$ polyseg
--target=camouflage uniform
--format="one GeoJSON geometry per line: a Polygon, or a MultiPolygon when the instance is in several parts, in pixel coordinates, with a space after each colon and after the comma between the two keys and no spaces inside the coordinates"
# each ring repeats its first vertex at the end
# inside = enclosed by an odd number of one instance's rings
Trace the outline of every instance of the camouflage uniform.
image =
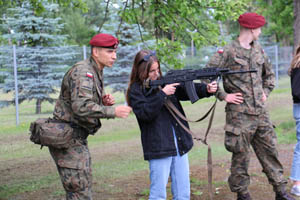
{"type": "Polygon", "coordinates": [[[248,50],[241,47],[238,40],[234,40],[228,45],[218,51],[209,61],[208,67],[216,67],[227,68],[231,70],[246,70],[255,69],[258,73],[253,73],[233,74],[223,77],[223,84],[224,90],[220,89],[216,92],[217,99],[224,100],[227,94],[241,92],[245,101],[239,105],[227,103],[225,110],[226,114],[225,137],[225,146],[228,151],[232,152],[231,173],[228,182],[232,192],[242,193],[244,194],[248,192],[247,188],[250,183],[250,178],[248,172],[250,157],[250,145],[255,152],[257,157],[261,164],[264,172],[267,176],[270,184],[272,184],[275,192],[283,191],[287,182],[283,176],[283,169],[278,157],[278,153],[276,149],[276,142],[277,138],[275,133],[265,104],[262,100],[263,91],[267,97],[274,87],[274,74],[272,70],[272,65],[261,47],[255,40],[252,44],[252,48],[248,50]]]}
{"type": "Polygon", "coordinates": [[[70,123],[74,130],[74,145],[67,149],[62,149],[48,148],[57,166],[62,183],[66,191],[66,198],[69,200],[88,200],[92,199],[91,185],[92,185],[91,163],[91,159],[86,139],[89,134],[94,134],[101,126],[100,118],[115,118],[115,113],[114,108],[109,106],[104,106],[102,102],[102,96],[104,95],[102,75],[102,71],[99,70],[96,63],[93,58],[89,58],[74,65],[64,76],[62,84],[59,98],[55,106],[54,112],[53,114],[55,119],[70,123]]]}

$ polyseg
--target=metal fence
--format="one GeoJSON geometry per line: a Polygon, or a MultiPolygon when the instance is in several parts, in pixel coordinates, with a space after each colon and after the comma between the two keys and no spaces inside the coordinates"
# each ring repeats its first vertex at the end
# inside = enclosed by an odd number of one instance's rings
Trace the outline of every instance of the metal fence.
{"type": "MultiPolygon", "coordinates": [[[[36,53],[32,50],[28,52],[20,47],[10,46],[2,46],[0,49],[0,120],[8,120],[8,123],[16,122],[17,126],[20,122],[19,116],[21,111],[23,118],[21,121],[26,121],[28,115],[35,115],[34,111],[37,105],[32,103],[20,104],[18,94],[20,85],[18,83],[33,73],[30,69],[31,68],[20,70],[20,66],[26,66],[31,64],[26,61],[21,61],[29,58],[24,55],[29,54],[34,55],[36,53]],[[6,117],[8,112],[14,112],[15,117],[13,118],[6,117]],[[10,110],[7,106],[10,102],[14,104],[10,106],[10,110]],[[11,85],[10,89],[6,89],[9,84],[11,85]],[[9,78],[12,81],[8,81],[9,78]]],[[[53,73],[62,75],[56,78],[56,81],[47,83],[45,84],[50,84],[57,90],[59,90],[62,77],[66,70],[75,63],[80,60],[87,58],[90,55],[85,46],[83,47],[73,46],[71,47],[66,47],[62,50],[60,59],[50,57],[51,62],[47,61],[48,66],[47,69],[51,68],[51,70],[45,71],[40,73],[48,77],[53,73]],[[64,55],[66,52],[73,53],[64,55]]],[[[281,84],[280,78],[288,80],[287,73],[292,57],[292,47],[281,47],[277,45],[273,45],[271,46],[265,46],[264,49],[271,61],[276,75],[276,87],[290,87],[286,80],[281,84]]],[[[206,47],[198,50],[190,48],[187,48],[182,57],[187,68],[204,67],[206,63],[216,50],[216,47],[206,47]]],[[[44,110],[43,114],[49,114],[53,108],[44,110]]],[[[28,84],[39,81],[36,79],[31,79],[28,84]]],[[[59,52],[53,52],[51,55],[57,54],[59,52]]]]}

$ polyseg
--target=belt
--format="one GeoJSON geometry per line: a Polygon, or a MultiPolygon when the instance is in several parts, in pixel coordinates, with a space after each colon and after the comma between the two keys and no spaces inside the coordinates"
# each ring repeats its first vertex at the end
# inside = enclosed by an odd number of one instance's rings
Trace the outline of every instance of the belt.
{"type": "Polygon", "coordinates": [[[77,125],[78,124],[71,123],[71,127],[72,127],[74,131],[73,132],[73,137],[79,139],[86,140],[89,134],[87,130],[84,128],[77,125]]]}

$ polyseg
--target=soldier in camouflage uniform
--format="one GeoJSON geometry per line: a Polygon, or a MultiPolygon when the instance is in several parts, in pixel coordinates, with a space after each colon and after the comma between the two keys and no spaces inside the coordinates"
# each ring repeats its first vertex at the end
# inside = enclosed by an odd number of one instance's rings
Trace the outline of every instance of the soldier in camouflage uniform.
{"type": "Polygon", "coordinates": [[[111,118],[118,117],[123,118],[128,116],[131,111],[131,107],[120,105],[113,108],[114,100],[111,94],[105,94],[103,86],[103,76],[102,71],[105,66],[111,67],[116,59],[116,51],[118,43],[118,39],[108,34],[97,34],[90,40],[91,50],[91,57],[75,64],[65,75],[63,79],[59,98],[55,106],[54,113],[54,119],[68,123],[73,127],[74,144],[70,147],[66,149],[58,149],[49,147],[49,151],[56,164],[63,185],[66,192],[66,200],[92,200],[92,194],[91,185],[92,187],[91,158],[87,144],[87,138],[89,134],[95,134],[101,126],[100,118],[111,118]]]}
{"type": "Polygon", "coordinates": [[[264,172],[268,178],[269,183],[273,185],[273,189],[276,194],[276,200],[293,200],[293,198],[286,193],[285,187],[287,183],[283,176],[283,168],[278,158],[278,153],[276,149],[276,144],[277,138],[275,133],[266,108],[266,100],[270,93],[274,87],[274,74],[272,70],[272,65],[257,40],[261,32],[261,28],[265,23],[264,17],[255,13],[245,13],[239,17],[240,31],[239,37],[228,45],[221,49],[212,57],[207,65],[209,67],[218,67],[227,68],[231,70],[257,70],[257,73],[248,73],[227,75],[223,77],[223,84],[224,90],[219,89],[216,94],[217,98],[221,100],[225,100],[227,104],[225,109],[226,113],[225,138],[225,146],[228,151],[232,153],[231,170],[231,174],[228,180],[231,191],[237,193],[237,200],[251,200],[250,194],[247,188],[250,183],[250,177],[248,173],[248,169],[250,160],[250,147],[251,145],[256,155],[262,166],[264,172]]]}

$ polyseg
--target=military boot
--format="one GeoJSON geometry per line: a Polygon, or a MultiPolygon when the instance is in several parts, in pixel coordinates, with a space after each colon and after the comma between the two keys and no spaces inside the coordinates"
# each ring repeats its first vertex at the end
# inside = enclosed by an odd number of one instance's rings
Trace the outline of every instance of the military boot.
{"type": "Polygon", "coordinates": [[[250,197],[250,193],[241,194],[243,193],[238,193],[237,198],[237,200],[252,200],[251,195],[250,197]]]}
{"type": "Polygon", "coordinates": [[[284,192],[280,192],[276,193],[276,199],[274,200],[295,200],[295,198],[290,195],[285,191],[284,192]]]}

